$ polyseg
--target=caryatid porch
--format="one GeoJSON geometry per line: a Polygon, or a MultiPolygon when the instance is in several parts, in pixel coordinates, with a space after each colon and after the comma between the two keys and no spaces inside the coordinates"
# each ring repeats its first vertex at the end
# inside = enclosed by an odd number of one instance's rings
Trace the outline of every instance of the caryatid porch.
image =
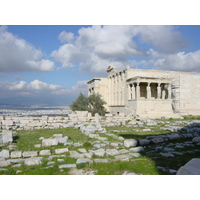
{"type": "Polygon", "coordinates": [[[127,80],[128,94],[129,94],[128,99],[129,100],[148,99],[146,100],[160,99],[164,100],[169,99],[171,99],[171,79],[167,78],[158,78],[140,77],[135,77],[127,80]]]}

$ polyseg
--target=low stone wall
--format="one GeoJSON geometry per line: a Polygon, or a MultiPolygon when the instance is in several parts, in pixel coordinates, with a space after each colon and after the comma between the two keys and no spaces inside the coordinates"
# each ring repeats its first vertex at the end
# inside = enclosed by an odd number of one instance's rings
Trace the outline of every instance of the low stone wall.
{"type": "Polygon", "coordinates": [[[102,117],[97,114],[96,113],[94,117],[92,117],[91,113],[90,113],[86,111],[75,111],[77,112],[73,112],[66,117],[61,116],[53,117],[46,116],[38,117],[28,117],[4,116],[0,116],[0,129],[7,130],[20,130],[41,129],[46,129],[44,128],[51,129],[71,127],[72,127],[80,122],[96,122],[96,123],[107,120],[110,121],[114,120],[119,122],[119,124],[131,119],[134,117],[127,117],[119,115],[120,116],[114,116],[111,114],[109,114],[104,117],[102,117]]]}

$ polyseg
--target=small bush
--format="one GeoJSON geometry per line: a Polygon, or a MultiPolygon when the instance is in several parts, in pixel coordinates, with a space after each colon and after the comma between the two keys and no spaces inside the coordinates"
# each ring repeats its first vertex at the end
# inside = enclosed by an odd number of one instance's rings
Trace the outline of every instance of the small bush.
{"type": "Polygon", "coordinates": [[[92,148],[92,144],[89,142],[84,142],[83,147],[86,148],[92,148]]]}

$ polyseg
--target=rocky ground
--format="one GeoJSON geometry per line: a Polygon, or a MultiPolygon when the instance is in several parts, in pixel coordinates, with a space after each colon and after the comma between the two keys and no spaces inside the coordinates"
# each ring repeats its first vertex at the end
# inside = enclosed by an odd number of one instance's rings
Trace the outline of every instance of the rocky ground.
{"type": "MultiPolygon", "coordinates": [[[[65,123],[65,127],[72,127],[81,131],[81,134],[88,138],[88,142],[75,142],[66,135],[60,134],[55,134],[51,137],[47,138],[46,135],[37,139],[37,141],[34,145],[35,150],[21,150],[17,147],[16,140],[8,144],[2,144],[0,155],[0,171],[2,172],[12,170],[12,173],[17,174],[24,174],[20,167],[23,166],[40,166],[44,169],[55,168],[55,163],[61,172],[66,169],[69,169],[67,174],[88,175],[92,175],[97,174],[97,170],[88,168],[89,167],[83,168],[87,164],[91,165],[95,163],[110,163],[118,161],[124,162],[141,161],[148,157],[154,162],[158,170],[163,174],[176,174],[177,170],[181,167],[182,160],[187,158],[189,160],[194,157],[200,157],[200,120],[186,120],[182,119],[176,120],[169,119],[169,120],[136,119],[124,121],[110,118],[103,120],[97,117],[91,122],[83,122],[75,118],[65,123]]],[[[128,175],[143,174],[132,171],[123,170],[122,175],[128,175]]]]}

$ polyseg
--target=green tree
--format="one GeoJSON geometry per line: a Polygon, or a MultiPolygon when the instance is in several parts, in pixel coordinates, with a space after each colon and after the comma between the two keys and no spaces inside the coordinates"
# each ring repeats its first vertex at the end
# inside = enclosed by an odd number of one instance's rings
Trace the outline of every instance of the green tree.
{"type": "Polygon", "coordinates": [[[96,93],[93,94],[88,97],[88,111],[92,113],[93,117],[95,113],[97,113],[102,116],[105,115],[106,111],[106,110],[104,106],[106,103],[102,98],[102,96],[100,94],[96,93]]]}
{"type": "Polygon", "coordinates": [[[81,92],[80,94],[76,100],[71,104],[73,105],[70,105],[71,110],[73,111],[77,110],[75,111],[87,111],[88,109],[88,101],[87,97],[85,97],[81,92]]]}
{"type": "Polygon", "coordinates": [[[95,112],[102,116],[105,115],[106,111],[105,107],[103,106],[107,103],[102,99],[102,96],[100,94],[96,93],[93,94],[88,97],[89,98],[85,97],[81,92],[80,94],[76,100],[70,106],[71,110],[76,111],[86,111],[91,112],[94,117],[95,112]]]}

